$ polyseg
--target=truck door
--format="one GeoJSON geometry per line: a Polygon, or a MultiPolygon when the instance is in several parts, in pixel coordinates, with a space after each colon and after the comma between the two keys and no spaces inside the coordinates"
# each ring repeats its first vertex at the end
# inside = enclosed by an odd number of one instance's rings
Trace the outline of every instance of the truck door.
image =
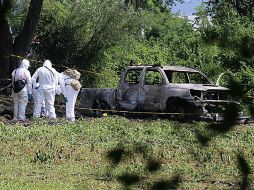
{"type": "Polygon", "coordinates": [[[145,111],[157,111],[161,110],[161,102],[163,97],[165,86],[164,88],[165,81],[164,77],[160,71],[158,69],[154,68],[147,68],[147,70],[145,72],[144,78],[141,89],[139,95],[140,104],[140,108],[144,110],[145,111]]]}
{"type": "Polygon", "coordinates": [[[121,83],[119,84],[117,96],[117,105],[118,109],[127,110],[131,111],[132,110],[136,110],[134,109],[138,108],[138,96],[140,88],[141,78],[141,76],[143,68],[130,68],[132,69],[128,69],[125,74],[122,78],[121,83]]]}

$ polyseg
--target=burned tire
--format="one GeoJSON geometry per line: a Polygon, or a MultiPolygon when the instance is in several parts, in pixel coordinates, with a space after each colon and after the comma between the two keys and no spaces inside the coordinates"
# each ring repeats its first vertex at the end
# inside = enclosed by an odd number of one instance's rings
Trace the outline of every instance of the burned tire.
{"type": "Polygon", "coordinates": [[[107,103],[103,101],[97,100],[96,100],[93,107],[94,111],[93,109],[93,116],[98,118],[101,117],[106,113],[108,114],[108,110],[110,109],[107,103]],[[106,111],[103,111],[104,110],[106,111]]]}
{"type": "Polygon", "coordinates": [[[175,98],[170,98],[167,102],[167,111],[168,113],[172,113],[173,114],[169,116],[169,118],[179,120],[183,120],[181,121],[188,119],[197,119],[198,117],[198,108],[194,106],[194,104],[183,99],[182,98],[174,97],[175,98]]]}
{"type": "Polygon", "coordinates": [[[184,108],[183,99],[179,98],[170,98],[167,102],[167,113],[169,113],[169,118],[172,119],[179,120],[183,120],[185,117],[185,113],[186,113],[184,108]]]}

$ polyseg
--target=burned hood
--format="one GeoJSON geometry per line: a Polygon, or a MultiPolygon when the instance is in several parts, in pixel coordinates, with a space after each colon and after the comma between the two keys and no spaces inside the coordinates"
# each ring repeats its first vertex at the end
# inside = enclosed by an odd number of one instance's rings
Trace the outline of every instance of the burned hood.
{"type": "Polygon", "coordinates": [[[196,90],[205,91],[214,91],[212,90],[219,91],[227,91],[231,90],[225,87],[218,86],[211,84],[171,84],[170,86],[178,88],[183,88],[196,90]]]}

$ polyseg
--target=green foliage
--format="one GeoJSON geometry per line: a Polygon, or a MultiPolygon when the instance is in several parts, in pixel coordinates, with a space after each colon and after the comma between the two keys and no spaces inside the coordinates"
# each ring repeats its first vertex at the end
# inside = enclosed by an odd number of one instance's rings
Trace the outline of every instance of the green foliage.
{"type": "MultiPolygon", "coordinates": [[[[147,1],[143,9],[134,10],[131,6],[129,7],[124,6],[123,2],[110,0],[104,1],[96,1],[92,0],[87,3],[80,1],[59,1],[45,0],[42,14],[36,37],[32,46],[35,58],[40,60],[51,59],[53,63],[59,69],[65,69],[61,66],[75,67],[82,70],[82,82],[84,86],[109,87],[115,87],[118,81],[121,69],[127,65],[132,60],[139,64],[170,64],[185,65],[198,68],[205,71],[209,71],[209,76],[213,76],[218,73],[219,67],[219,62],[215,61],[218,54],[214,54],[216,47],[207,48],[205,44],[201,44],[199,36],[192,28],[186,19],[179,18],[173,15],[168,11],[163,11],[162,7],[166,8],[161,1],[147,1]],[[208,62],[217,64],[207,64],[208,62]],[[206,64],[202,64],[205,60],[206,64]]],[[[21,8],[16,7],[17,13],[22,14],[26,12],[27,7],[18,4],[21,8]]],[[[12,22],[16,31],[18,31],[20,24],[16,22],[12,22]]]]}
{"type": "Polygon", "coordinates": [[[16,36],[21,32],[28,10],[30,1],[26,0],[13,0],[11,12],[10,10],[7,18],[9,22],[13,35],[16,36]]]}
{"type": "Polygon", "coordinates": [[[247,15],[239,14],[240,9],[237,9],[237,6],[241,6],[242,1],[238,1],[238,4],[235,4],[231,1],[224,0],[216,3],[211,2],[208,6],[199,8],[198,16],[197,20],[198,20],[201,27],[198,28],[198,30],[201,34],[201,36],[205,43],[208,43],[208,46],[216,46],[218,50],[218,56],[222,65],[222,67],[228,69],[237,74],[235,75],[241,78],[245,78],[244,74],[241,70],[244,65],[249,66],[253,66],[253,60],[254,56],[253,51],[253,46],[254,38],[253,31],[254,23],[252,19],[247,15]],[[210,21],[208,21],[208,16],[210,16],[210,21]]]}
{"type": "MultiPolygon", "coordinates": [[[[42,14],[36,37],[32,46],[35,58],[40,60],[51,59],[56,68],[61,71],[67,66],[82,70],[82,85],[88,87],[116,87],[122,69],[132,61],[138,64],[167,64],[188,66],[199,69],[215,82],[221,72],[227,70],[233,73],[241,82],[245,83],[254,80],[250,73],[253,63],[253,53],[254,37],[253,33],[254,23],[248,15],[240,14],[234,5],[230,4],[230,1],[222,1],[218,4],[206,3],[199,7],[196,20],[200,27],[194,29],[187,19],[172,14],[162,1],[153,0],[145,1],[137,1],[92,0],[86,1],[54,0],[45,0],[42,14]]],[[[10,17],[13,33],[17,34],[24,19],[28,8],[28,1],[24,0],[21,4],[17,0],[10,17]]],[[[170,1],[164,2],[171,6],[175,1],[170,1]]]]}
{"type": "Polygon", "coordinates": [[[131,9],[126,10],[121,2],[111,0],[103,1],[96,1],[92,0],[88,3],[83,1],[51,1],[49,0],[44,2],[44,10],[38,32],[38,40],[39,44],[37,48],[41,55],[49,58],[55,60],[58,64],[62,64],[84,68],[88,67],[97,60],[101,56],[99,56],[104,49],[121,39],[122,33],[126,30],[133,31],[132,19],[129,15],[133,14],[131,9]]]}
{"type": "MultiPolygon", "coordinates": [[[[208,45],[202,41],[201,37],[192,27],[187,20],[175,16],[170,13],[162,13],[158,14],[149,12],[142,14],[144,18],[142,30],[135,36],[133,35],[128,35],[118,44],[106,50],[102,59],[103,67],[101,72],[111,70],[110,74],[114,76],[120,75],[120,71],[132,60],[137,64],[157,64],[166,65],[166,64],[187,66],[199,69],[204,72],[215,81],[220,73],[222,69],[220,54],[220,48],[215,45],[208,45]]],[[[102,86],[112,87],[117,85],[118,78],[113,76],[112,80],[106,80],[107,82],[100,80],[95,85],[102,86]],[[110,85],[108,85],[108,81],[110,81],[110,85]]]]}

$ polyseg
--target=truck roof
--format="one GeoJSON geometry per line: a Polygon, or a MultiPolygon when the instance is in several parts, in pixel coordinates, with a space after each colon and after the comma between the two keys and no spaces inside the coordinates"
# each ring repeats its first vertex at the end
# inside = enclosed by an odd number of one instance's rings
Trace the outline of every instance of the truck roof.
{"type": "Polygon", "coordinates": [[[186,72],[199,72],[196,70],[191,68],[180,66],[174,66],[164,65],[166,66],[162,66],[163,70],[168,70],[177,71],[181,72],[179,71],[186,72]]]}
{"type": "Polygon", "coordinates": [[[180,66],[164,65],[165,66],[153,65],[136,65],[134,66],[129,66],[129,68],[138,68],[151,67],[149,68],[156,67],[160,67],[164,70],[168,70],[182,72],[200,72],[196,70],[191,68],[180,66]]]}

